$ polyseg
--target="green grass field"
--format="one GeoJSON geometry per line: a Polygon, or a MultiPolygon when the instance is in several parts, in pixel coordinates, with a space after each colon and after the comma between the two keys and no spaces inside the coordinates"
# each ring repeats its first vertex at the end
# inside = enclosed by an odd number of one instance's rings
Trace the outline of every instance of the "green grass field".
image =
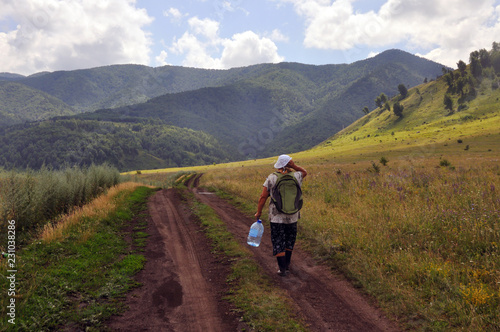
{"type": "Polygon", "coordinates": [[[15,276],[15,285],[4,277],[1,282],[1,289],[6,292],[0,298],[2,319],[0,323],[0,331],[31,331],[72,330],[103,331],[105,319],[124,310],[123,295],[139,285],[132,277],[144,267],[145,257],[140,253],[145,241],[134,241],[133,246],[124,239],[123,228],[127,225],[135,225],[134,230],[130,234],[134,240],[143,239],[144,233],[140,231],[145,227],[140,213],[146,209],[147,198],[155,191],[132,183],[125,183],[114,187],[82,208],[62,217],[58,224],[68,226],[60,228],[61,232],[45,232],[26,246],[16,246],[14,274],[10,264],[13,260],[0,259],[0,273],[4,276],[15,276]]]}

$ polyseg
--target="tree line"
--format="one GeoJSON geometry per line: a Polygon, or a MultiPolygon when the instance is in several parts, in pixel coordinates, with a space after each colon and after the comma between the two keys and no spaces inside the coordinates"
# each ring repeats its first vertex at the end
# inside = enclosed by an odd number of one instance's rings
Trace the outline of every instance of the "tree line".
{"type": "Polygon", "coordinates": [[[477,89],[485,77],[492,80],[492,89],[498,89],[499,83],[497,76],[500,72],[500,43],[493,42],[491,51],[484,49],[471,52],[469,58],[469,65],[460,59],[457,64],[457,70],[453,71],[450,70],[445,72],[443,77],[446,82],[448,89],[443,101],[445,107],[450,113],[454,113],[454,95],[458,95],[458,109],[466,108],[465,102],[474,98],[477,96],[477,89]]]}
{"type": "Polygon", "coordinates": [[[203,132],[179,128],[162,124],[158,120],[154,125],[151,121],[131,123],[121,123],[74,119],[58,119],[19,125],[0,129],[0,166],[6,169],[39,169],[45,166],[55,169],[60,169],[69,166],[78,166],[83,167],[106,162],[122,171],[146,168],[172,167],[223,162],[229,160],[231,150],[222,145],[213,137],[203,132]]]}
{"type": "MultiPolygon", "coordinates": [[[[500,88],[500,81],[496,78],[500,71],[500,43],[493,42],[491,51],[484,49],[471,52],[469,58],[469,66],[461,59],[457,64],[457,70],[454,71],[448,68],[442,67],[443,77],[448,87],[448,90],[444,97],[444,107],[452,114],[454,105],[453,95],[459,95],[458,104],[459,102],[459,109],[465,107],[463,103],[469,99],[475,98],[477,94],[476,88],[481,82],[483,78],[488,78],[492,80],[492,89],[496,89],[500,88]]],[[[399,84],[398,87],[399,94],[396,101],[392,106],[392,110],[395,115],[399,117],[403,116],[404,106],[399,102],[408,96],[408,88],[403,84],[399,84]]],[[[391,111],[389,99],[385,93],[381,93],[375,100],[376,107],[391,111]]],[[[366,105],[362,111],[366,115],[370,113],[370,109],[366,105]]],[[[427,77],[424,82],[427,83],[427,77]]]]}

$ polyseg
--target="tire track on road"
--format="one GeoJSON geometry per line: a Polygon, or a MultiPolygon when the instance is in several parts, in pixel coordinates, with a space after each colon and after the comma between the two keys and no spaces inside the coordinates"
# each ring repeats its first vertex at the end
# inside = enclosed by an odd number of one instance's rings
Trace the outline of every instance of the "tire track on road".
{"type": "MultiPolygon", "coordinates": [[[[217,304],[203,275],[198,256],[196,243],[186,226],[190,221],[185,215],[179,212],[173,201],[174,192],[170,190],[162,190],[153,197],[150,205],[151,217],[165,240],[166,250],[173,261],[174,269],[178,272],[179,284],[181,288],[181,299],[177,301],[178,305],[170,316],[170,323],[175,331],[222,331],[222,325],[217,310],[217,304]]],[[[172,286],[166,290],[172,295],[172,286]]]]}
{"type": "MultiPolygon", "coordinates": [[[[292,256],[291,273],[286,277],[280,277],[276,275],[277,267],[276,259],[272,255],[272,246],[267,226],[260,246],[251,250],[256,260],[279,286],[286,291],[309,326],[311,331],[399,331],[398,327],[383,315],[381,311],[373,306],[366,297],[362,296],[342,275],[332,273],[327,267],[317,264],[311,256],[297,246],[292,256]]],[[[240,244],[245,245],[249,227],[255,221],[226,201],[217,196],[198,189],[200,175],[193,179],[190,179],[186,185],[192,190],[198,200],[214,209],[226,226],[240,244]]]]}

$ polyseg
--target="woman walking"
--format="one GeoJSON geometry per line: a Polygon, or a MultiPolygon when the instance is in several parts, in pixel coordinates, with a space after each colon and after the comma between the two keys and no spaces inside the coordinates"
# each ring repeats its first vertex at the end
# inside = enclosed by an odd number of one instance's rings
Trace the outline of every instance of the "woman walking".
{"type": "Polygon", "coordinates": [[[273,248],[273,254],[277,259],[279,268],[278,275],[285,276],[289,271],[290,263],[297,232],[297,222],[300,217],[300,211],[302,199],[301,188],[303,179],[307,176],[307,171],[293,162],[291,157],[287,155],[280,155],[274,167],[277,171],[269,175],[263,185],[263,190],[260,196],[255,217],[260,218],[265,204],[268,197],[271,197],[269,208],[269,219],[271,227],[271,237],[273,248]],[[288,175],[286,181],[296,183],[297,187],[294,192],[293,185],[281,185],[285,182],[284,175],[288,175]],[[296,197],[291,197],[286,191],[292,193],[296,197]],[[295,208],[289,206],[295,204],[295,208]],[[287,196],[287,198],[281,197],[282,196],[287,196]],[[287,202],[283,202],[286,198],[287,202]]]}

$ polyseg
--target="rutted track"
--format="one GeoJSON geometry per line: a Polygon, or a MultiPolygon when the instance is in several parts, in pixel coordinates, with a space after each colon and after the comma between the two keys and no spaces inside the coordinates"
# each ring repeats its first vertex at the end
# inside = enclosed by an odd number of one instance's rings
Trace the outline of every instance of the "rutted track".
{"type": "Polygon", "coordinates": [[[148,205],[151,222],[147,231],[150,235],[145,254],[147,261],[145,268],[138,275],[138,281],[144,284],[129,295],[126,302],[129,308],[123,315],[113,317],[108,323],[108,328],[119,331],[232,331],[238,330],[238,317],[231,311],[227,302],[220,299],[225,293],[225,266],[216,262],[210,252],[210,248],[197,223],[193,221],[178,192],[173,189],[158,191],[150,200],[148,205]]]}
{"type": "MultiPolygon", "coordinates": [[[[268,228],[265,232],[260,248],[252,249],[255,259],[274,280],[294,301],[298,310],[309,325],[311,331],[398,331],[397,327],[390,321],[364,297],[357,292],[349,282],[339,275],[334,275],[328,268],[316,264],[308,254],[298,248],[293,252],[290,276],[280,277],[276,274],[277,268],[276,260],[272,255],[272,248],[268,228]]],[[[219,216],[226,224],[229,230],[241,244],[245,244],[249,227],[254,220],[244,214],[224,200],[199,188],[199,175],[195,178],[190,180],[187,184],[195,194],[197,199],[213,208],[219,216]]]]}

